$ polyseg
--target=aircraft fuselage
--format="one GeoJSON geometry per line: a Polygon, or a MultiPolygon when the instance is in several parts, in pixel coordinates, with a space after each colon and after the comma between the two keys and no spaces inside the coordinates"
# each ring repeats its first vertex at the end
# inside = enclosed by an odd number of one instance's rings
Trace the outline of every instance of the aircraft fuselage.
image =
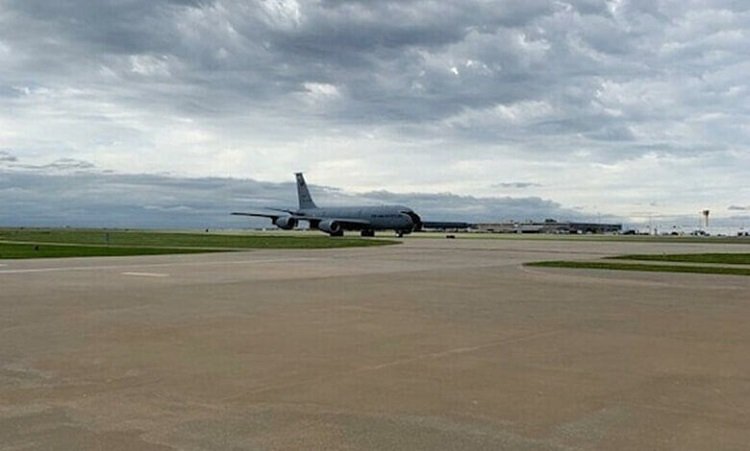
{"type": "MultiPolygon", "coordinates": [[[[410,208],[403,206],[388,205],[384,206],[340,207],[325,207],[296,210],[295,215],[302,219],[306,217],[317,218],[333,218],[341,220],[351,220],[352,222],[346,224],[345,230],[394,230],[409,233],[417,226],[418,218],[410,208]],[[369,223],[360,225],[353,221],[366,221],[369,223]]],[[[317,228],[321,220],[314,219],[309,221],[312,228],[317,228]]]]}
{"type": "Polygon", "coordinates": [[[400,236],[422,228],[422,222],[419,216],[410,208],[398,205],[370,206],[318,207],[313,200],[302,173],[296,173],[299,209],[293,210],[270,208],[274,213],[248,212],[235,212],[231,214],[238,215],[269,218],[278,227],[285,230],[293,229],[302,221],[308,222],[311,228],[317,229],[334,236],[341,236],[347,230],[359,230],[363,236],[372,236],[376,230],[393,230],[400,236]]]}

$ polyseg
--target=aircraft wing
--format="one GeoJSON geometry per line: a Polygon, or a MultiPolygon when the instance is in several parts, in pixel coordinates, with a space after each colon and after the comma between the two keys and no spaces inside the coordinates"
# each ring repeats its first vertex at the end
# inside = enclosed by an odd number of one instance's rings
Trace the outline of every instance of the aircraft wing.
{"type": "Polygon", "coordinates": [[[258,217],[269,218],[273,220],[277,219],[281,216],[285,216],[287,215],[276,214],[264,213],[242,212],[232,212],[231,215],[245,216],[258,217]]]}
{"type": "Polygon", "coordinates": [[[319,216],[313,216],[294,214],[287,210],[273,209],[276,211],[287,213],[271,213],[249,212],[232,212],[231,215],[268,218],[274,221],[280,217],[285,217],[289,216],[297,220],[307,221],[317,223],[324,221],[329,221],[336,222],[345,227],[361,228],[371,225],[370,221],[364,219],[344,218],[327,217],[319,216]]]}

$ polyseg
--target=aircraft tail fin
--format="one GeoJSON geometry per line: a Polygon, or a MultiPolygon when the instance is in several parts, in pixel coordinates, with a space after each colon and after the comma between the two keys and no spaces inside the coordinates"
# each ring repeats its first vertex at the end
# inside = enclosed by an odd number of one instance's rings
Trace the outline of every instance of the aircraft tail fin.
{"type": "Polygon", "coordinates": [[[299,206],[300,209],[317,208],[317,207],[312,198],[309,191],[303,175],[302,173],[296,173],[295,175],[296,177],[298,194],[299,206]]]}

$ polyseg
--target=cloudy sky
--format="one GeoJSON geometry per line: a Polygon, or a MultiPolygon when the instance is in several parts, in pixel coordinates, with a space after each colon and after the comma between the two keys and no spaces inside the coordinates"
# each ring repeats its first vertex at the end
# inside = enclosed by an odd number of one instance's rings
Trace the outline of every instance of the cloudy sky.
{"type": "Polygon", "coordinates": [[[463,0],[459,1],[271,0],[0,0],[0,221],[6,224],[183,225],[230,223],[206,218],[248,205],[293,204],[291,173],[303,169],[321,202],[406,202],[442,219],[621,218],[627,222],[651,217],[692,219],[705,207],[717,218],[750,224],[750,3],[745,0],[463,0]]]}

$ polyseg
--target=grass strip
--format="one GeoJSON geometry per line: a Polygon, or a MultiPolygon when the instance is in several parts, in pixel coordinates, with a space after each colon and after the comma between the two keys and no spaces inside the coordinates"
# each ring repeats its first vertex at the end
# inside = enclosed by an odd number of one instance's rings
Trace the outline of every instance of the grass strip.
{"type": "Polygon", "coordinates": [[[640,254],[626,255],[611,257],[607,257],[608,259],[623,260],[654,261],[674,262],[695,263],[709,263],[720,264],[743,265],[750,265],[750,254],[744,253],[703,253],[699,254],[640,254]]]}
{"type": "Polygon", "coordinates": [[[219,252],[222,250],[195,249],[185,248],[159,248],[137,247],[99,246],[90,246],[43,244],[0,243],[0,259],[17,259],[50,258],[86,257],[105,256],[126,256],[149,255],[178,254],[219,252]]]}
{"type": "Polygon", "coordinates": [[[750,268],[702,266],[666,265],[608,262],[590,262],[568,261],[544,261],[527,263],[524,266],[554,268],[564,268],[587,269],[636,271],[655,272],[689,273],[750,276],[750,268]]]}
{"type": "Polygon", "coordinates": [[[141,230],[133,231],[89,229],[0,229],[0,241],[94,245],[174,247],[227,248],[227,250],[244,249],[319,249],[378,246],[398,243],[392,240],[349,238],[333,238],[323,235],[312,234],[308,236],[258,235],[242,235],[145,231],[141,230]]]}
{"type": "MultiPolygon", "coordinates": [[[[703,237],[691,236],[615,235],[547,234],[488,233],[480,233],[476,232],[464,233],[454,233],[458,239],[477,239],[545,241],[610,242],[661,243],[696,244],[727,244],[750,245],[750,238],[746,237],[724,236],[715,236],[703,237]]],[[[414,238],[442,238],[447,233],[428,232],[413,234],[414,238]]]]}

